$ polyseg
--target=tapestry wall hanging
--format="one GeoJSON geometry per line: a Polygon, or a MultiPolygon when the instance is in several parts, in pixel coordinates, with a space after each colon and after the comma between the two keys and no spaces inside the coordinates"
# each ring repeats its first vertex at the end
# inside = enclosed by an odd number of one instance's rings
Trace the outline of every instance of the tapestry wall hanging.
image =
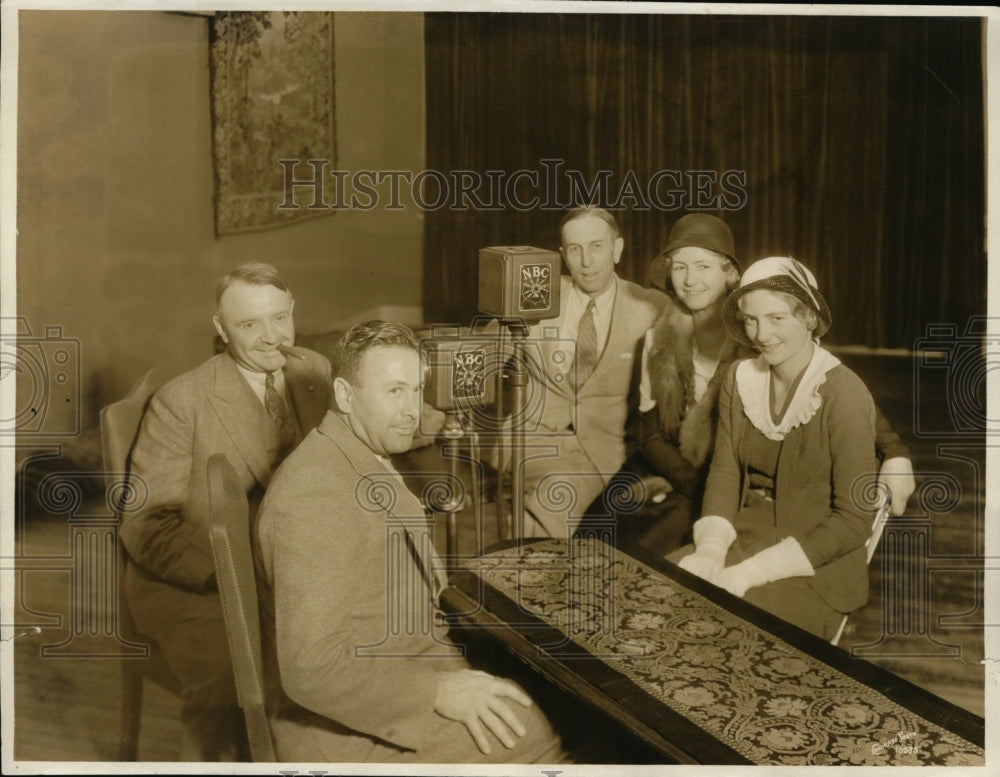
{"type": "Polygon", "coordinates": [[[210,54],[215,182],[216,233],[220,235],[276,227],[307,218],[334,213],[332,209],[308,209],[313,200],[308,189],[298,188],[298,198],[285,191],[285,167],[296,180],[311,179],[314,168],[306,160],[321,159],[330,163],[323,170],[335,169],[334,55],[333,14],[328,12],[217,12],[210,21],[210,54]],[[282,166],[278,160],[301,160],[301,164],[282,166]]]}

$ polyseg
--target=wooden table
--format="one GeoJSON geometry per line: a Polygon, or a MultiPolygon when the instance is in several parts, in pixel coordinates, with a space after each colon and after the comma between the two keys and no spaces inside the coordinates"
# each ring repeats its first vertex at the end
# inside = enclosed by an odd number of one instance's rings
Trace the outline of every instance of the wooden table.
{"type": "Polygon", "coordinates": [[[671,761],[680,763],[860,765],[887,764],[979,765],[985,762],[983,719],[781,620],[662,560],[632,557],[597,539],[510,541],[464,563],[451,574],[451,585],[441,597],[445,610],[466,628],[483,630],[528,665],[593,708],[602,711],[671,761]]]}

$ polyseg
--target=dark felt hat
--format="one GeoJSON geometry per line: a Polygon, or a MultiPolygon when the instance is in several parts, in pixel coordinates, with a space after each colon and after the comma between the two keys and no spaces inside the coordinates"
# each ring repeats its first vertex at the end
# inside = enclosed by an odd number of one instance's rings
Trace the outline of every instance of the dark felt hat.
{"type": "Polygon", "coordinates": [[[724,255],[729,258],[739,272],[740,266],[735,256],[734,240],[730,227],[720,218],[706,213],[692,213],[682,217],[675,223],[670,232],[667,246],[655,257],[650,266],[650,282],[660,290],[668,291],[669,255],[672,251],[685,247],[696,247],[710,250],[724,255]]]}
{"type": "Polygon", "coordinates": [[[728,333],[741,344],[754,347],[745,330],[738,305],[740,298],[749,291],[760,289],[791,294],[817,314],[817,326],[813,334],[817,339],[825,334],[832,324],[832,314],[826,301],[819,291],[815,278],[811,271],[792,257],[768,257],[754,262],[742,276],[739,287],[730,294],[723,305],[722,316],[728,333]]]}

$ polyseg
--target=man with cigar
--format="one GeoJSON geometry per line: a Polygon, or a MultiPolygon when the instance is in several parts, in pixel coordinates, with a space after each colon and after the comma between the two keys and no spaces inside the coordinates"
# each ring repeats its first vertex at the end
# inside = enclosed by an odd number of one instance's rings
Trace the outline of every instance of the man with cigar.
{"type": "Polygon", "coordinates": [[[149,492],[142,510],[125,515],[120,533],[129,557],[124,586],[139,633],[155,641],[182,687],[182,719],[198,747],[201,760],[232,760],[248,757],[243,719],[236,697],[210,546],[206,465],[211,454],[224,453],[238,473],[250,501],[252,517],[275,468],[305,435],[320,423],[330,403],[332,388],[330,361],[316,352],[294,347],[293,297],[275,268],[265,263],[243,263],[218,281],[214,324],[226,347],[223,352],[163,385],[152,398],[131,454],[131,477],[141,493],[149,492]]]}

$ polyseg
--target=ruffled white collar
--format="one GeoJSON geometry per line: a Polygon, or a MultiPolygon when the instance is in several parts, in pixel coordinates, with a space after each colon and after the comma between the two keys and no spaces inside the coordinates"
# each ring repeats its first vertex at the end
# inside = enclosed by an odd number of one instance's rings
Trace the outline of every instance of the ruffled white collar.
{"type": "Polygon", "coordinates": [[[736,383],[746,416],[755,427],[769,439],[779,441],[790,431],[798,426],[808,423],[823,403],[818,389],[825,383],[827,373],[842,362],[817,344],[813,355],[780,422],[776,425],[772,419],[770,409],[771,370],[763,356],[739,362],[736,372],[736,383]]]}

